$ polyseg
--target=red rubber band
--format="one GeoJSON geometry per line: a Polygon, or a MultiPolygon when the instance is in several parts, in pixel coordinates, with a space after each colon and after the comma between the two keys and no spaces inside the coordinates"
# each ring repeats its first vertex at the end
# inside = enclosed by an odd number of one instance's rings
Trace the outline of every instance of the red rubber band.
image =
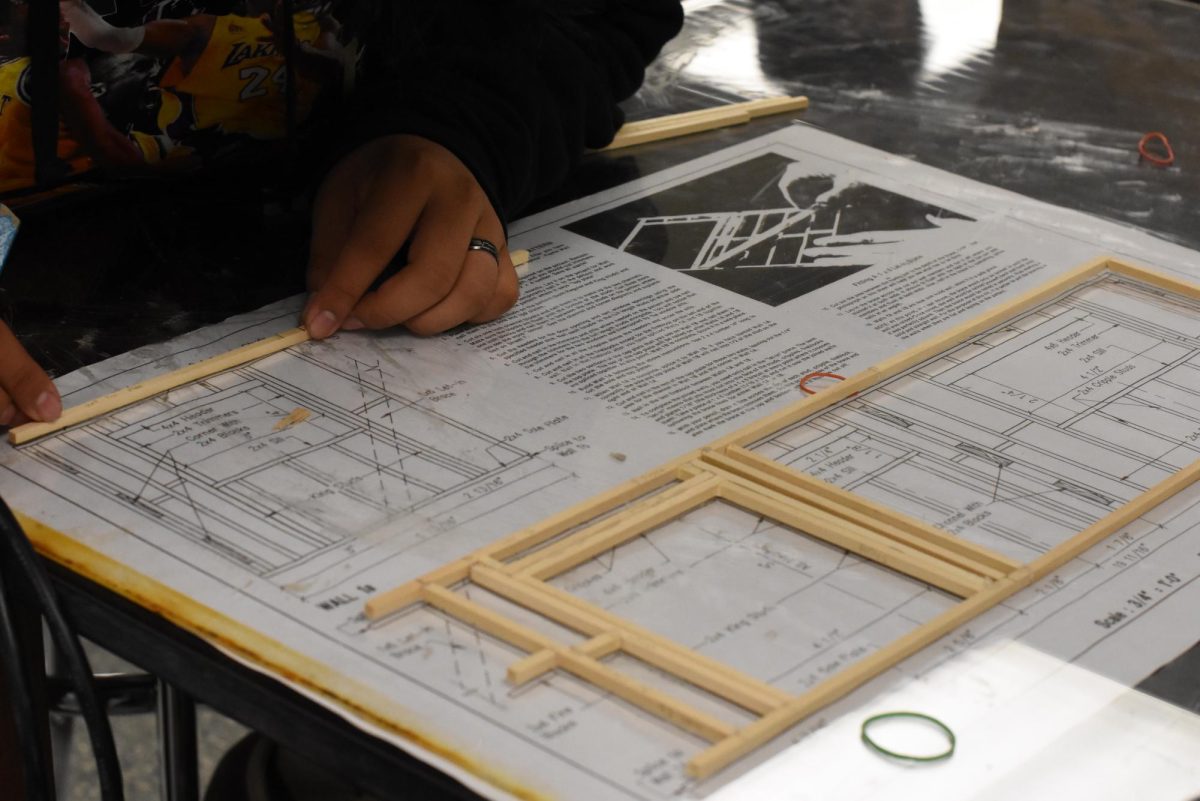
{"type": "Polygon", "coordinates": [[[1164,132],[1149,132],[1142,137],[1138,145],[1138,151],[1142,158],[1158,166],[1170,166],[1175,161],[1175,155],[1172,147],[1164,132]],[[1166,153],[1165,157],[1156,154],[1149,151],[1146,146],[1153,140],[1159,141],[1165,149],[1166,153]]]}
{"type": "Polygon", "coordinates": [[[802,377],[799,382],[799,389],[809,395],[813,395],[820,390],[809,389],[806,383],[812,379],[821,378],[829,378],[841,381],[846,377],[829,372],[823,372],[819,371],[810,373],[802,377]]]}

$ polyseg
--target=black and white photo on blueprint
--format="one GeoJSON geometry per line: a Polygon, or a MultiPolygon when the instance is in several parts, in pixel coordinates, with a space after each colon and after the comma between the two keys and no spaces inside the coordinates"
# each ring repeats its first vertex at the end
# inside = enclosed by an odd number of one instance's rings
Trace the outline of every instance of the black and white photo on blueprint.
{"type": "Polygon", "coordinates": [[[797,159],[775,152],[766,152],[563,226],[574,233],[771,306],[780,305],[863,270],[892,262],[900,251],[909,251],[924,238],[940,238],[952,230],[975,225],[976,219],[874,184],[833,164],[810,158],[797,159]]]}

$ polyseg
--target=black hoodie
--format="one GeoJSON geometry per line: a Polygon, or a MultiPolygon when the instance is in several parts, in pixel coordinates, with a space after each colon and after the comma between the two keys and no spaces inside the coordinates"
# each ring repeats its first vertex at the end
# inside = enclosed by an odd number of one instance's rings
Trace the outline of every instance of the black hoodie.
{"type": "MultiPolygon", "coordinates": [[[[9,52],[0,69],[8,75],[16,111],[25,103],[25,125],[5,124],[0,110],[0,147],[0,190],[27,189],[5,164],[29,154],[29,183],[41,188],[96,175],[122,174],[114,164],[136,160],[138,173],[148,171],[145,165],[216,161],[270,137],[245,121],[249,102],[282,104],[287,121],[278,131],[296,139],[290,154],[316,173],[353,147],[378,136],[401,133],[425,136],[455,153],[472,171],[506,221],[533,199],[557,187],[586,148],[606,145],[623,121],[617,102],[631,95],[641,83],[644,67],[682,24],[680,0],[224,0],[86,0],[104,26],[149,31],[131,53],[113,54],[82,44],[80,30],[68,37],[55,0],[0,0],[11,5],[5,25],[11,35],[20,21],[26,52],[9,52]],[[204,31],[198,45],[169,54],[159,44],[187,28],[204,31]],[[322,61],[344,67],[344,81],[318,75],[322,61]],[[139,91],[117,91],[116,77],[139,91]],[[32,147],[14,140],[28,135],[32,147]]],[[[7,90],[0,73],[0,95],[7,90]]]]}

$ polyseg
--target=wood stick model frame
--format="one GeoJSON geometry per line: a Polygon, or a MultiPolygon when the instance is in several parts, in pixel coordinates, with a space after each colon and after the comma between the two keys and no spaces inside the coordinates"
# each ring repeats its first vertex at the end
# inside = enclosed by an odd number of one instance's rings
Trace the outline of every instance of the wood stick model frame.
{"type": "Polygon", "coordinates": [[[966,341],[973,336],[1105,273],[1134,279],[1167,291],[1200,300],[1200,287],[1111,259],[1102,259],[1075,270],[938,337],[624,485],[369,600],[365,615],[374,621],[420,603],[428,605],[528,653],[508,667],[508,681],[518,686],[554,670],[563,670],[712,743],[687,763],[688,772],[697,779],[710,776],[1018,591],[1038,581],[1199,478],[1200,461],[1186,467],[1025,565],[858,495],[754,454],[747,446],[966,341]],[[869,559],[962,598],[960,603],[799,695],[793,695],[641,627],[549,584],[547,580],[716,498],[869,559]],[[757,715],[755,721],[739,728],[633,679],[601,659],[620,651],[757,715]],[[455,588],[471,583],[587,637],[581,643],[567,645],[472,600],[455,588]]]}

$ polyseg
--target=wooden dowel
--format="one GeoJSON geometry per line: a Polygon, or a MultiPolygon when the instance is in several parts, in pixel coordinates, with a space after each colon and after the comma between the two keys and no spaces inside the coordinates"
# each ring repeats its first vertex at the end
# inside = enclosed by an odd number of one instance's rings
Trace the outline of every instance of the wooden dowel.
{"type": "Polygon", "coordinates": [[[709,444],[711,450],[721,450],[730,445],[747,446],[780,431],[849,397],[968,340],[972,336],[990,329],[1015,315],[1066,291],[1105,270],[1110,262],[1108,258],[1098,258],[1048,283],[1038,287],[974,319],[961,324],[932,339],[869,368],[812,396],[752,423],[709,444]]]}
{"type": "Polygon", "coordinates": [[[1159,271],[1140,266],[1136,266],[1114,260],[1110,260],[1106,268],[1115,274],[1141,282],[1172,293],[1195,299],[1200,299],[1200,286],[1171,276],[1159,271]]]}
{"type": "Polygon", "coordinates": [[[748,123],[752,118],[806,109],[810,103],[806,97],[780,97],[756,100],[654,118],[625,124],[617,133],[613,141],[602,150],[612,150],[639,144],[672,138],[698,132],[748,123]]]}
{"type": "Polygon", "coordinates": [[[717,742],[731,736],[736,730],[733,726],[700,711],[656,689],[630,678],[592,658],[573,651],[532,630],[439,585],[424,585],[423,600],[452,616],[508,643],[531,653],[547,650],[554,651],[559,667],[629,702],[709,741],[717,742]]]}
{"type": "Polygon", "coordinates": [[[720,662],[713,660],[557,588],[532,579],[516,578],[480,565],[472,571],[472,581],[496,594],[576,631],[591,635],[607,632],[619,633],[625,653],[688,681],[698,687],[759,714],[773,710],[792,697],[785,692],[720,662]]]}
{"type": "Polygon", "coordinates": [[[308,333],[303,329],[295,328],[201,361],[189,366],[151,378],[65,410],[57,421],[46,423],[30,423],[12,428],[7,436],[12,445],[21,445],[44,436],[87,421],[186,384],[270,355],[309,339],[308,333]]]}
{"type": "Polygon", "coordinates": [[[711,451],[705,453],[703,459],[723,469],[751,479],[756,482],[877,531],[907,545],[989,578],[996,579],[1022,566],[1020,563],[982,546],[955,536],[856,494],[773,461],[738,446],[730,446],[723,454],[711,451]]]}
{"type": "MultiPolygon", "coordinates": [[[[557,668],[557,651],[543,650],[531,654],[526,657],[511,664],[507,670],[507,680],[515,686],[521,686],[557,668]]],[[[586,641],[571,647],[573,651],[594,659],[600,659],[621,649],[622,642],[619,636],[611,632],[603,632],[586,641]]]]}
{"type": "Polygon", "coordinates": [[[745,102],[740,104],[753,119],[776,114],[805,110],[809,107],[809,99],[804,96],[783,96],[779,97],[765,98],[745,102]]]}
{"type": "Polygon", "coordinates": [[[422,592],[425,585],[434,584],[444,586],[460,582],[468,578],[475,561],[474,557],[465,557],[442,566],[414,580],[375,595],[368,599],[364,605],[364,614],[371,622],[399,611],[422,600],[422,592]]]}
{"type": "Polygon", "coordinates": [[[1008,597],[1029,583],[1027,571],[1019,571],[1016,576],[1003,579],[918,628],[911,631],[850,666],[844,668],[786,704],[741,729],[736,735],[696,755],[687,765],[687,772],[695,778],[706,778],[774,738],[813,713],[829,704],[955,629],[963,623],[1008,597]]]}
{"type": "Polygon", "coordinates": [[[558,652],[559,665],[565,670],[647,711],[711,742],[720,742],[735,734],[737,730],[734,726],[693,708],[682,702],[650,686],[635,680],[593,659],[565,649],[558,652]]]}
{"type": "Polygon", "coordinates": [[[531,556],[532,561],[519,567],[514,564],[514,573],[544,579],[555,576],[680,515],[715,496],[718,481],[711,476],[691,480],[650,499],[645,505],[624,510],[601,524],[596,532],[586,531],[531,556]]]}
{"type": "Polygon", "coordinates": [[[688,765],[689,774],[701,778],[710,775],[786,730],[817,710],[834,701],[1019,591],[1045,578],[1074,558],[1103,541],[1148,511],[1200,479],[1200,462],[1196,462],[1121,507],[1025,567],[1017,571],[848,668],[844,669],[786,705],[744,728],[730,740],[718,744],[693,758],[688,765]]]}
{"type": "MultiPolygon", "coordinates": [[[[80,424],[186,384],[198,381],[226,370],[260,359],[309,340],[309,334],[302,328],[294,328],[187,366],[137,383],[65,410],[57,421],[45,423],[29,423],[12,428],[7,435],[11,445],[18,446],[72,426],[80,424]]],[[[525,265],[529,259],[528,250],[517,250],[509,253],[515,267],[525,265]]]]}
{"type": "MultiPolygon", "coordinates": [[[[447,585],[466,579],[472,566],[478,563],[493,563],[538,546],[572,528],[659,489],[678,479],[678,460],[653,470],[645,476],[626,482],[594,499],[566,510],[542,522],[490,544],[467,556],[442,566],[410,582],[377,594],[368,599],[364,606],[364,613],[368,620],[374,621],[403,609],[416,601],[421,585],[428,583],[447,585]]],[[[520,561],[501,568],[509,571],[520,567],[520,561]]]]}
{"type": "Polygon", "coordinates": [[[604,515],[621,506],[648,495],[677,480],[678,465],[684,460],[677,461],[653,470],[649,473],[626,482],[594,498],[558,513],[528,528],[515,533],[481,549],[479,553],[487,557],[502,561],[539,546],[573,528],[604,515]]]}
{"type": "Polygon", "coordinates": [[[1176,494],[1185,489],[1200,479],[1200,460],[1183,469],[1131,500],[1085,529],[1028,564],[1035,581],[1048,575],[1176,494]]]}
{"type": "Polygon", "coordinates": [[[766,489],[754,489],[735,479],[721,485],[719,496],[737,505],[890,568],[964,598],[976,594],[990,583],[988,579],[886,538],[871,530],[856,526],[842,519],[813,508],[806,508],[766,489]]]}

